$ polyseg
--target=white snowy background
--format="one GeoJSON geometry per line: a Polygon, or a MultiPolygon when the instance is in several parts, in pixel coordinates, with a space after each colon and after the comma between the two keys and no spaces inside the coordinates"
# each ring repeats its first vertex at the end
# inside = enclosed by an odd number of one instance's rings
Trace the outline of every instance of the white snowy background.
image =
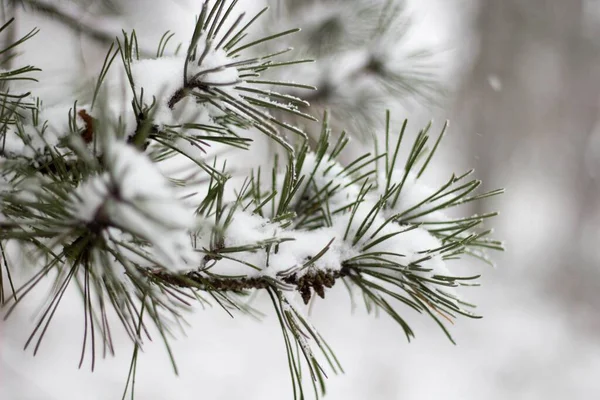
{"type": "MultiPolygon", "coordinates": [[[[485,205],[503,212],[495,222],[497,236],[506,239],[508,252],[496,256],[497,270],[481,265],[467,267],[483,274],[482,286],[468,292],[484,320],[459,319],[451,331],[459,345],[453,346],[430,320],[408,314],[418,336],[410,345],[399,328],[390,318],[367,316],[360,307],[352,314],[345,289],[340,284],[312,306],[313,323],[328,340],[345,368],[345,374],[329,377],[327,399],[594,399],[600,396],[600,269],[600,191],[597,183],[600,151],[599,72],[598,1],[573,1],[574,11],[562,1],[534,1],[547,7],[519,6],[520,1],[441,0],[413,0],[408,2],[416,22],[414,40],[440,47],[440,74],[452,90],[439,108],[410,108],[412,129],[430,118],[452,120],[451,133],[437,162],[440,170],[477,167],[489,188],[507,187],[507,194],[485,205]],[[487,11],[493,22],[480,22],[487,11]]],[[[188,318],[187,336],[172,342],[181,376],[174,376],[161,342],[146,346],[139,362],[136,389],[137,399],[290,399],[291,389],[281,332],[273,314],[259,322],[243,317],[233,319],[217,307],[205,310],[199,309],[188,318]]],[[[82,310],[76,292],[64,299],[37,357],[22,350],[38,305],[45,293],[40,291],[6,322],[0,322],[0,399],[120,399],[132,349],[124,334],[117,339],[117,356],[97,362],[94,374],[87,367],[77,370],[83,326],[82,310]]],[[[29,15],[20,21],[19,30],[25,32],[37,25],[43,32],[27,44],[25,57],[33,64],[43,66],[44,97],[50,102],[77,90],[68,84],[74,75],[97,74],[103,55],[90,41],[74,39],[68,29],[29,15]]],[[[155,43],[168,28],[182,40],[190,36],[200,2],[191,0],[155,1],[127,1],[127,15],[121,22],[125,28],[135,28],[146,43],[155,43]]]]}

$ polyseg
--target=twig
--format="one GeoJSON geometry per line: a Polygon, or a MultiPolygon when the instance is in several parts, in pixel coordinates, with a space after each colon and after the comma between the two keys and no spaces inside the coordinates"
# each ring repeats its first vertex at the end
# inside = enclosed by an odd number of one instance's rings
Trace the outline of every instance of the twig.
{"type": "MultiPolygon", "coordinates": [[[[181,274],[173,274],[161,269],[142,269],[141,272],[147,276],[153,283],[166,284],[183,288],[189,288],[206,291],[226,291],[237,292],[254,289],[265,289],[274,287],[277,282],[273,278],[267,277],[256,277],[252,278],[240,277],[231,278],[223,277],[211,276],[197,272],[192,272],[181,274]]],[[[336,280],[344,277],[350,275],[351,271],[349,267],[343,267],[339,270],[320,270],[307,273],[299,278],[295,273],[280,280],[284,283],[292,286],[301,293],[303,299],[306,305],[312,296],[312,290],[324,299],[324,288],[332,288],[336,280]]]]}

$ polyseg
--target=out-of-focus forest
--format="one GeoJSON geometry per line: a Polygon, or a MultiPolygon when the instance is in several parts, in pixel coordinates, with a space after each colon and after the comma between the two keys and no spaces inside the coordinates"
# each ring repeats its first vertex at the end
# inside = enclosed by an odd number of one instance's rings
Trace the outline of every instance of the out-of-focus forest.
{"type": "MultiPolygon", "coordinates": [[[[352,314],[346,291],[341,285],[312,307],[313,322],[334,348],[346,371],[343,376],[329,376],[327,399],[595,399],[600,393],[600,154],[600,0],[410,0],[406,10],[413,22],[411,39],[434,49],[435,70],[445,89],[435,103],[409,102],[402,110],[413,130],[432,117],[437,128],[445,118],[451,120],[451,130],[436,166],[439,171],[475,169],[487,189],[506,187],[506,194],[479,205],[502,212],[492,223],[498,236],[506,241],[507,252],[493,255],[497,268],[471,264],[463,270],[483,274],[482,287],[471,289],[464,295],[477,304],[481,320],[459,319],[451,329],[458,344],[454,347],[431,321],[410,315],[418,338],[409,344],[393,320],[368,316],[359,306],[352,314]]],[[[290,399],[290,385],[283,343],[276,319],[269,315],[261,322],[242,317],[233,319],[216,307],[191,314],[186,337],[172,342],[181,375],[175,378],[161,343],[146,346],[139,362],[136,392],[139,399],[290,399]]],[[[99,362],[93,374],[87,369],[78,370],[82,317],[76,293],[61,307],[38,356],[21,351],[43,292],[7,320],[0,322],[0,399],[97,399],[120,398],[129,366],[131,346],[126,336],[117,339],[118,356],[99,362]]],[[[101,36],[74,35],[70,24],[20,6],[12,7],[4,0],[4,17],[12,13],[19,17],[18,34],[38,25],[43,31],[27,45],[26,60],[44,67],[45,95],[77,93],[82,82],[73,85],[73,76],[93,77],[100,68],[106,46],[101,36]]],[[[123,14],[85,20],[106,34],[117,35],[121,24],[153,44],[169,28],[182,40],[191,33],[199,1],[154,1],[132,0],[121,4],[123,14]]],[[[249,9],[257,5],[247,0],[249,9]]]]}

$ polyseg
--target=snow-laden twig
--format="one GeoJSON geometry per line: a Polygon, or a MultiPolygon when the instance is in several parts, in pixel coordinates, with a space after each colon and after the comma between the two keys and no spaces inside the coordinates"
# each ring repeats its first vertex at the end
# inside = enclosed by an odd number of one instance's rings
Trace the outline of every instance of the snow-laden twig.
{"type": "MultiPolygon", "coordinates": [[[[288,53],[288,46],[262,53],[260,49],[298,31],[293,28],[251,39],[249,28],[266,10],[252,16],[234,15],[236,1],[220,0],[204,3],[184,56],[164,56],[167,39],[162,39],[155,58],[142,55],[136,32],[126,33],[108,51],[89,105],[71,100],[47,109],[31,94],[12,95],[5,84],[0,101],[0,295],[10,314],[43,278],[54,279],[52,291],[25,346],[33,345],[36,353],[67,287],[75,284],[82,293],[85,322],[81,361],[91,346],[93,368],[97,334],[105,350],[113,348],[107,312],[114,312],[135,345],[133,366],[150,321],[158,331],[177,370],[169,344],[173,329],[196,300],[206,304],[211,299],[228,312],[253,312],[243,296],[258,290],[270,298],[282,331],[295,393],[304,399],[301,367],[303,359],[316,391],[324,391],[325,363],[335,372],[341,370],[334,354],[296,303],[297,297],[307,304],[317,297],[330,299],[326,292],[339,282],[362,296],[368,310],[381,310],[396,321],[410,340],[415,335],[400,306],[431,316],[452,340],[447,324],[459,315],[474,317],[458,288],[475,284],[478,276],[455,276],[451,262],[467,254],[487,261],[484,250],[502,250],[502,243],[489,238],[491,230],[481,229],[484,221],[497,214],[448,218],[450,209],[500,193],[496,191],[477,193],[481,181],[469,180],[470,172],[452,176],[439,188],[425,186],[423,176],[446,130],[432,140],[429,126],[418,133],[405,158],[400,156],[406,121],[396,141],[390,133],[390,115],[385,119],[385,147],[342,164],[340,156],[349,140],[343,133],[334,142],[327,114],[311,143],[300,121],[315,121],[301,95],[268,90],[265,85],[306,90],[314,88],[291,77],[280,81],[260,78],[263,71],[307,63],[308,59],[279,61],[277,57],[288,53]],[[9,264],[3,252],[7,243],[20,246],[32,259],[33,277],[15,288],[9,272],[24,266],[9,264]],[[257,168],[245,174],[233,167],[259,154],[257,168]],[[279,146],[259,153],[257,133],[279,146]],[[222,148],[236,148],[236,152],[223,153],[222,148]]],[[[0,72],[4,82],[28,77],[31,67],[0,72]]],[[[376,62],[370,57],[355,57],[359,68],[386,68],[376,62]]],[[[74,19],[80,14],[65,8],[64,15],[74,19]]],[[[336,16],[325,12],[321,25],[336,16]]]]}

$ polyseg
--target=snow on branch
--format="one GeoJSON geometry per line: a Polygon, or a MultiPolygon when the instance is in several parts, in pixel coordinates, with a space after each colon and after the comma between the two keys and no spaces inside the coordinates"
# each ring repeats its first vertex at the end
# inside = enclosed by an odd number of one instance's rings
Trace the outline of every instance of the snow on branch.
{"type": "MultiPolygon", "coordinates": [[[[452,340],[446,324],[459,315],[476,317],[456,289],[474,284],[478,276],[455,276],[450,263],[467,255],[488,261],[484,250],[502,250],[502,243],[490,238],[491,230],[483,229],[483,222],[497,214],[449,218],[447,210],[502,192],[477,193],[481,181],[469,179],[470,173],[451,175],[445,184],[432,189],[421,182],[447,127],[436,138],[429,135],[430,126],[423,129],[409,145],[408,157],[400,159],[406,121],[398,138],[391,136],[389,112],[386,119],[385,146],[345,163],[338,161],[350,138],[341,133],[334,142],[327,114],[321,122],[321,134],[312,144],[298,120],[315,121],[302,97],[269,89],[274,86],[306,90],[313,87],[290,80],[275,81],[261,78],[263,71],[309,61],[276,61],[288,48],[259,54],[265,43],[276,42],[298,30],[290,29],[251,40],[248,27],[259,20],[265,9],[250,17],[233,14],[236,1],[219,0],[204,4],[185,55],[164,56],[164,39],[154,59],[140,55],[136,32],[126,33],[110,48],[88,103],[67,99],[64,105],[46,108],[31,93],[13,97],[5,86],[0,113],[0,297],[9,314],[43,278],[55,279],[50,296],[26,345],[36,342],[36,353],[65,289],[75,282],[82,292],[86,322],[85,336],[99,329],[105,346],[112,341],[106,313],[113,310],[138,350],[150,320],[169,349],[170,325],[180,323],[186,310],[209,297],[228,311],[251,312],[243,297],[255,289],[266,293],[279,319],[290,363],[290,374],[296,393],[302,393],[302,373],[296,366],[304,358],[314,385],[324,381],[323,359],[334,372],[341,369],[327,345],[296,303],[297,296],[306,304],[338,283],[362,294],[367,310],[380,309],[398,322],[409,340],[415,335],[401,313],[402,305],[432,317],[452,340]],[[23,265],[8,265],[4,247],[16,243],[35,257],[33,278],[15,289],[9,274],[23,265]],[[247,176],[229,165],[234,159],[255,158],[260,152],[257,132],[277,144],[273,159],[261,159],[247,176]],[[185,166],[190,173],[170,173],[173,166],[185,166]],[[219,154],[221,148],[235,148],[234,156],[219,154]],[[100,327],[87,328],[87,321],[101,321],[100,327]]],[[[33,70],[0,72],[0,78],[11,78],[33,70]]],[[[83,340],[82,363],[88,342],[83,340]]]]}
{"type": "Polygon", "coordinates": [[[71,196],[71,216],[76,221],[92,225],[94,229],[103,229],[107,227],[117,227],[149,242],[159,264],[172,271],[192,269],[201,262],[198,253],[193,251],[188,231],[195,226],[193,211],[177,198],[172,186],[168,184],[166,178],[159,173],[151,161],[132,146],[112,141],[104,154],[104,163],[108,166],[107,171],[101,175],[93,176],[79,185],[71,196]]]}

